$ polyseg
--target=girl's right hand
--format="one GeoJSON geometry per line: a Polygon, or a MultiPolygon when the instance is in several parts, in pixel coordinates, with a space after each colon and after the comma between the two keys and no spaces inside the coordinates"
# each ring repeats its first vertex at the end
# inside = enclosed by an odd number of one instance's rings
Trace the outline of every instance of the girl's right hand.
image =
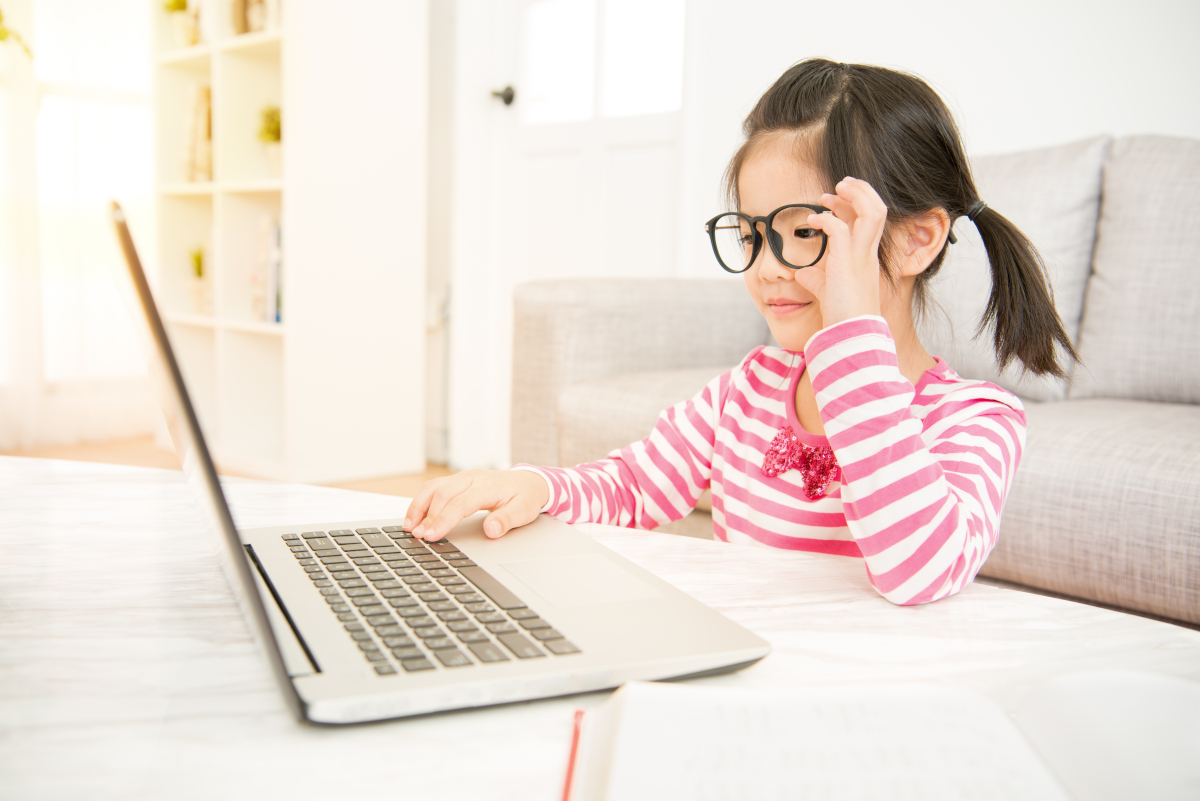
{"type": "Polygon", "coordinates": [[[536,473],[525,470],[498,471],[468,470],[450,476],[431,480],[422,485],[409,507],[404,520],[404,528],[420,539],[435,541],[441,538],[463,519],[480,510],[490,510],[483,523],[484,535],[494,539],[502,536],[511,529],[534,522],[549,499],[549,489],[544,479],[536,473]]]}

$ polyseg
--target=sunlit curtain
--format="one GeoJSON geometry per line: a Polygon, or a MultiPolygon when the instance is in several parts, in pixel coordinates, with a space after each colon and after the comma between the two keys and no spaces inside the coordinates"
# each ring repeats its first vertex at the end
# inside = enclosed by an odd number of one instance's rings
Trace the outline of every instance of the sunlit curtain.
{"type": "Polygon", "coordinates": [[[125,208],[144,259],[153,265],[153,147],[151,110],[150,6],[143,0],[0,0],[7,24],[23,33],[33,52],[32,61],[11,45],[0,45],[0,309],[0,450],[126,437],[151,432],[157,421],[133,321],[115,283],[122,264],[106,212],[109,199],[118,199],[125,208]]]}

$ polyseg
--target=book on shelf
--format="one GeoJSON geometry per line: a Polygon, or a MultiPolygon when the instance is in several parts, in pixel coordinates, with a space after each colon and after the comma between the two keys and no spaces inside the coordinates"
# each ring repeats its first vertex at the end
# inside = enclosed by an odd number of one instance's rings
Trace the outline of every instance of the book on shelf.
{"type": "Polygon", "coordinates": [[[281,299],[282,295],[281,275],[282,271],[281,229],[278,219],[264,215],[260,223],[259,250],[255,269],[251,276],[252,299],[251,297],[252,314],[260,320],[277,323],[282,321],[281,299]]]}
{"type": "Polygon", "coordinates": [[[1200,785],[1200,683],[1151,674],[1112,672],[1060,677],[1031,688],[1014,717],[980,693],[943,685],[877,685],[771,692],[640,682],[625,684],[599,709],[588,712],[563,797],[576,801],[667,799],[940,799],[1057,799],[1188,798],[1200,785]]]}
{"type": "Polygon", "coordinates": [[[186,181],[197,182],[211,181],[213,176],[212,148],[212,118],[211,87],[207,85],[193,84],[189,106],[189,120],[186,129],[183,156],[183,176],[186,181]]]}

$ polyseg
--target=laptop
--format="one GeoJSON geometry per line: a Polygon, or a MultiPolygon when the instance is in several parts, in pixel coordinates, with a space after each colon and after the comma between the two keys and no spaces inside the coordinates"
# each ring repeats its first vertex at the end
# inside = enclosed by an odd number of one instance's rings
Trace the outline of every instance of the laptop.
{"type": "Polygon", "coordinates": [[[155,348],[159,396],[176,450],[217,544],[218,556],[243,612],[271,664],[290,707],[299,719],[322,724],[348,724],[609,689],[628,681],[690,678],[736,670],[762,659],[771,649],[767,642],[564,523],[545,515],[495,541],[482,534],[482,513],[466,519],[439,542],[427,543],[411,538],[398,519],[339,520],[237,530],[188,393],[119,204],[113,202],[110,211],[155,348]]]}

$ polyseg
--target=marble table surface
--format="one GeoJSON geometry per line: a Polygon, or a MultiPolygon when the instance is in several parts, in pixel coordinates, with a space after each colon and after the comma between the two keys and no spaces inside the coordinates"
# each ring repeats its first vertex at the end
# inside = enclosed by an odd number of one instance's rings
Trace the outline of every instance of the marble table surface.
{"type": "MultiPolygon", "coordinates": [[[[241,799],[267,795],[292,799],[558,799],[561,790],[574,709],[601,704],[607,692],[334,729],[298,724],[291,716],[237,609],[187,488],[177,472],[0,456],[0,798],[241,799]]],[[[599,526],[581,526],[586,533],[769,640],[775,649],[765,660],[739,673],[692,682],[701,685],[770,689],[894,682],[931,682],[975,689],[1011,710],[1037,685],[1051,678],[1095,670],[1132,670],[1200,681],[1200,631],[1009,589],[974,584],[955,598],[913,608],[894,607],[871,590],[860,564],[842,557],[777,551],[599,526]]],[[[405,499],[306,486],[229,479],[225,486],[239,526],[248,527],[402,515],[405,499]]]]}

